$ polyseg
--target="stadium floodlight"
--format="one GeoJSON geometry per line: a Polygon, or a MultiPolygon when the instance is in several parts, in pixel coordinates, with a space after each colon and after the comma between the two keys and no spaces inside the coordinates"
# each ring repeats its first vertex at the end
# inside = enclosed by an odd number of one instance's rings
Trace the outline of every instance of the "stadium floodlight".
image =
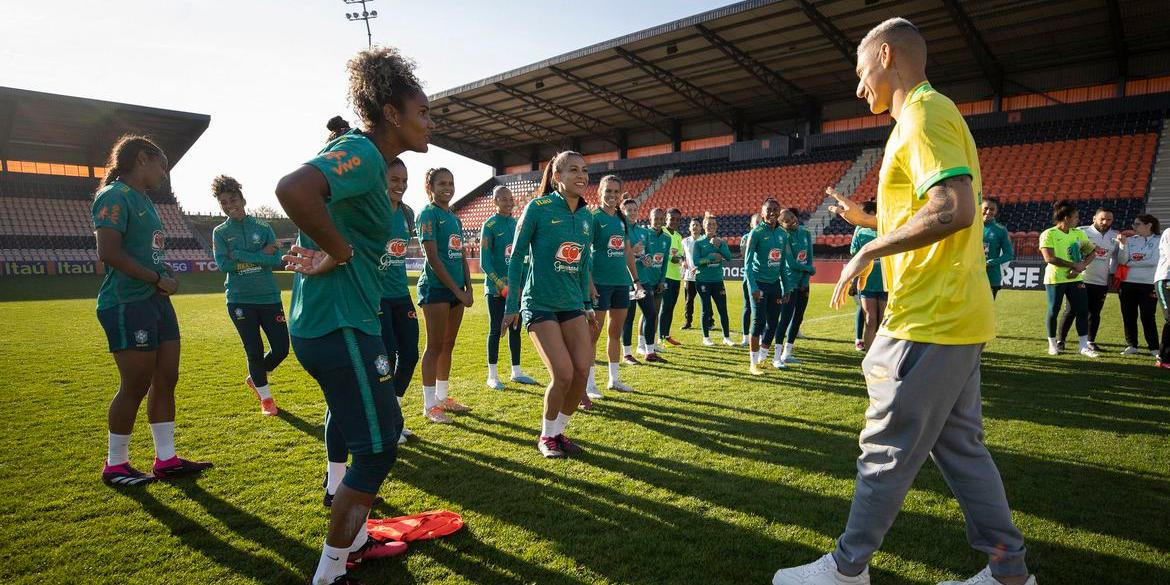
{"type": "Polygon", "coordinates": [[[372,47],[372,32],[369,23],[369,19],[377,18],[378,14],[377,10],[371,11],[367,11],[366,6],[367,2],[372,2],[375,0],[342,0],[347,6],[360,4],[362,9],[361,12],[346,13],[347,20],[351,21],[364,21],[367,29],[368,46],[372,47]]]}

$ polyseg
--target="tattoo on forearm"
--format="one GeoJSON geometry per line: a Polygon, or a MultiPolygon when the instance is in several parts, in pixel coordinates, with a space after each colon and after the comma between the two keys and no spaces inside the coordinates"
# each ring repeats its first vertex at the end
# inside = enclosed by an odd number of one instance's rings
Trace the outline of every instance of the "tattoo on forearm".
{"type": "Polygon", "coordinates": [[[945,180],[927,191],[928,201],[907,223],[891,232],[883,238],[885,244],[898,248],[898,251],[928,244],[954,231],[956,219],[960,209],[962,197],[970,196],[956,188],[956,184],[970,185],[970,177],[962,176],[945,180]]]}

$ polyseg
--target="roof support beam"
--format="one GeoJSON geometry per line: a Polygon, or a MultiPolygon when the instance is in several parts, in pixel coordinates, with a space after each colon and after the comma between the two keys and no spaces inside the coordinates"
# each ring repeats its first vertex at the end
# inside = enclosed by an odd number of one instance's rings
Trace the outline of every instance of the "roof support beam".
{"type": "Polygon", "coordinates": [[[695,24],[696,28],[709,42],[751,75],[765,87],[771,91],[781,99],[795,107],[800,107],[802,101],[806,101],[810,98],[802,89],[778,73],[752,57],[745,51],[739,48],[702,24],[695,24]],[[799,97],[793,99],[792,93],[799,97]]]}
{"type": "Polygon", "coordinates": [[[660,67],[633,53],[621,47],[616,47],[615,51],[627,61],[677,93],[695,105],[704,110],[731,128],[735,125],[733,117],[730,113],[731,107],[728,103],[669,71],[660,67]]]}
{"type": "Polygon", "coordinates": [[[616,146],[618,145],[617,140],[604,132],[608,126],[603,120],[572,110],[540,96],[500,83],[494,85],[502,91],[565,122],[577,127],[591,135],[599,137],[616,146]]]}
{"type": "Polygon", "coordinates": [[[1005,73],[1001,63],[991,50],[958,0],[941,0],[950,13],[955,24],[975,58],[981,69],[991,85],[994,92],[997,96],[1001,96],[1004,92],[1005,73]]]}
{"type": "Polygon", "coordinates": [[[646,125],[669,137],[671,133],[669,118],[659,111],[604,87],[568,71],[550,65],[549,70],[566,81],[610,105],[621,110],[633,119],[646,125]]]}
{"type": "Polygon", "coordinates": [[[808,0],[796,0],[796,2],[809,19],[844,57],[851,67],[855,65],[857,44],[852,41],[826,17],[808,0]]]}
{"type": "Polygon", "coordinates": [[[561,148],[570,141],[570,137],[542,125],[529,122],[517,117],[497,111],[488,107],[454,96],[449,96],[451,101],[465,108],[511,128],[538,141],[543,142],[557,148],[561,148]]]}
{"type": "MultiPolygon", "coordinates": [[[[1118,70],[1120,81],[1123,84],[1128,75],[1128,69],[1129,53],[1127,44],[1125,38],[1122,18],[1118,0],[1107,0],[1106,4],[1108,12],[1113,44],[1118,70]]],[[[1121,88],[1122,96],[1124,93],[1124,84],[1121,88]]]]}
{"type": "MultiPolygon", "coordinates": [[[[462,142],[474,145],[478,144],[479,148],[488,150],[495,149],[509,150],[515,152],[519,151],[512,150],[523,145],[523,144],[511,138],[490,130],[462,123],[433,113],[431,118],[437,123],[440,131],[447,130],[460,133],[466,136],[462,142]]],[[[450,137],[449,133],[445,134],[450,137]]]]}

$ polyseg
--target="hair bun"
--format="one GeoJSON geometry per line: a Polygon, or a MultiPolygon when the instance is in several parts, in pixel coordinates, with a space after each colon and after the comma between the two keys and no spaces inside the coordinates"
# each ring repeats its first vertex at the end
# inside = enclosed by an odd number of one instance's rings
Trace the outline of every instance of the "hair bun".
{"type": "Polygon", "coordinates": [[[327,129],[334,133],[350,131],[351,127],[347,121],[341,116],[336,116],[327,121],[327,129]]]}

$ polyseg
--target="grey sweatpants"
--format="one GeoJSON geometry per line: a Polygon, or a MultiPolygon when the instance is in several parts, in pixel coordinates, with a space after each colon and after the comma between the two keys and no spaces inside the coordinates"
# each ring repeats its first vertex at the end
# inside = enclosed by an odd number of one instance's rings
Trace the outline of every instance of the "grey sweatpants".
{"type": "Polygon", "coordinates": [[[833,554],[840,571],[848,575],[858,574],[865,568],[901,509],[903,500],[928,455],[935,461],[959,503],[965,517],[968,540],[972,547],[989,555],[989,564],[994,576],[1027,575],[1022,533],[1013,525],[1001,477],[983,441],[980,365],[983,344],[952,346],[911,342],[878,336],[862,363],[870,400],[866,413],[866,424],[859,441],[862,453],[858,460],[858,474],[848,522],[833,554]]]}

